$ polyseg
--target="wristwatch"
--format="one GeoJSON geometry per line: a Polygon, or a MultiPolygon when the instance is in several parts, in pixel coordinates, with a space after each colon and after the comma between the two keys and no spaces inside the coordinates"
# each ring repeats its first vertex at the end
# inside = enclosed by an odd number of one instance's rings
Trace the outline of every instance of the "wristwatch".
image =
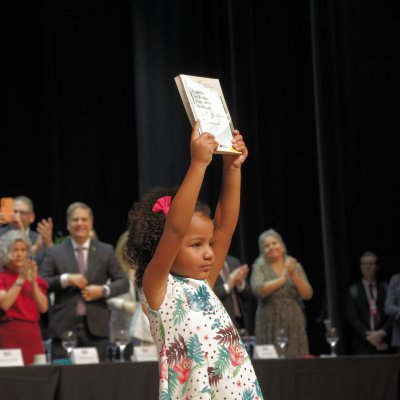
{"type": "Polygon", "coordinates": [[[16,286],[22,287],[24,283],[20,281],[16,280],[14,283],[15,287],[16,286]]]}
{"type": "Polygon", "coordinates": [[[108,295],[109,291],[107,286],[105,285],[103,285],[102,288],[102,294],[104,298],[108,297],[108,295]]]}

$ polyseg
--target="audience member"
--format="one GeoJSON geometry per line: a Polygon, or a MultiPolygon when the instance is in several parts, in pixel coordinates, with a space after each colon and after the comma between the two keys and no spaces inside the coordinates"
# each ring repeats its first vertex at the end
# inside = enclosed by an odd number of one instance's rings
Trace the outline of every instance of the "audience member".
{"type": "Polygon", "coordinates": [[[42,336],[39,324],[39,314],[47,311],[48,301],[46,294],[48,285],[37,273],[38,268],[36,262],[29,259],[29,251],[31,244],[26,234],[18,230],[11,230],[0,237],[0,266],[5,267],[0,273],[0,348],[5,349],[21,348],[25,364],[32,364],[35,354],[45,354],[42,342],[42,336]]]}
{"type": "Polygon", "coordinates": [[[142,297],[141,292],[139,292],[138,301],[139,305],[136,309],[131,322],[130,329],[130,337],[132,337],[134,346],[145,346],[154,344],[154,340],[151,334],[150,326],[150,322],[141,305],[142,297]]]}
{"type": "MultiPolygon", "coordinates": [[[[13,203],[13,209],[12,222],[5,224],[5,220],[2,214],[0,212],[0,236],[5,233],[11,230],[19,230],[23,232],[29,237],[31,244],[30,251],[30,255],[34,258],[38,265],[42,262],[47,250],[53,246],[53,222],[51,218],[43,219],[37,223],[36,231],[31,228],[36,218],[34,210],[34,206],[32,200],[26,196],[21,195],[14,198],[13,203]]],[[[40,325],[43,338],[48,340],[49,336],[48,332],[49,316],[48,312],[40,314],[40,325]]]]}
{"type": "Polygon", "coordinates": [[[361,280],[355,284],[349,287],[346,300],[346,316],[351,335],[350,340],[350,352],[353,354],[375,354],[389,351],[389,339],[391,328],[391,319],[387,317],[384,312],[384,306],[387,290],[387,284],[377,279],[377,275],[379,267],[377,254],[367,251],[361,255],[360,260],[361,280]]]}
{"type": "Polygon", "coordinates": [[[18,196],[14,198],[14,212],[11,223],[7,223],[2,213],[0,211],[0,236],[11,230],[18,229],[27,234],[31,243],[31,254],[39,264],[43,259],[45,254],[45,250],[53,246],[53,222],[51,218],[43,219],[37,223],[36,231],[31,228],[31,226],[35,220],[34,206],[32,200],[26,196],[18,196]]]}
{"type": "Polygon", "coordinates": [[[394,349],[400,354],[400,273],[399,273],[392,276],[389,282],[386,300],[384,309],[387,315],[392,318],[392,335],[391,344],[394,349]]]}
{"type": "MultiPolygon", "coordinates": [[[[129,291],[126,292],[106,300],[110,310],[110,319],[109,323],[110,329],[110,342],[115,343],[116,339],[116,335],[119,331],[123,330],[129,333],[131,323],[133,316],[138,304],[136,298],[136,291],[134,283],[133,271],[126,257],[125,249],[128,231],[125,231],[119,238],[115,248],[115,254],[129,282],[129,291]]],[[[126,352],[131,351],[129,345],[126,352]]]]}
{"type": "Polygon", "coordinates": [[[294,258],[288,255],[286,247],[280,234],[273,229],[269,229],[259,236],[259,244],[260,256],[253,262],[251,274],[251,287],[258,300],[255,322],[255,333],[257,344],[276,344],[276,336],[279,329],[285,329],[289,341],[284,354],[288,357],[306,356],[309,352],[309,348],[306,327],[306,319],[303,307],[303,300],[308,300],[312,297],[313,291],[302,265],[294,258]]]}
{"type": "Polygon", "coordinates": [[[116,246],[116,255],[123,269],[127,275],[129,282],[129,291],[106,301],[111,309],[110,326],[110,338],[111,342],[115,343],[115,333],[122,329],[127,331],[132,341],[127,347],[125,353],[128,354],[132,351],[131,345],[149,345],[154,343],[150,330],[150,326],[148,318],[143,311],[141,304],[140,295],[136,290],[134,272],[130,265],[126,255],[126,243],[128,236],[128,231],[125,231],[120,237],[116,246]]]}
{"type": "Polygon", "coordinates": [[[106,300],[110,298],[125,292],[129,290],[129,283],[115,255],[113,246],[89,237],[93,227],[93,213],[89,206],[80,202],[74,202],[67,208],[67,227],[70,237],[61,243],[52,247],[47,253],[43,262],[40,266],[40,274],[49,284],[49,290],[54,292],[54,305],[51,310],[49,331],[53,338],[52,345],[53,358],[64,358],[66,353],[61,344],[62,333],[67,330],[75,331],[78,339],[77,347],[96,347],[101,361],[105,359],[106,352],[109,336],[109,311],[106,300]]]}
{"type": "Polygon", "coordinates": [[[250,311],[253,296],[249,285],[246,281],[249,272],[249,268],[247,264],[242,264],[239,259],[228,254],[214,287],[214,291],[226,309],[239,332],[243,335],[253,334],[251,326],[252,327],[250,311]]]}

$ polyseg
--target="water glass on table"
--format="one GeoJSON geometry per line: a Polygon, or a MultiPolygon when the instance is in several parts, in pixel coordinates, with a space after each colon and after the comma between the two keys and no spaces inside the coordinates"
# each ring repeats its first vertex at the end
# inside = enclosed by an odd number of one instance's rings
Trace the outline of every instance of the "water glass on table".
{"type": "Polygon", "coordinates": [[[75,332],[71,330],[69,330],[62,333],[61,342],[63,347],[67,352],[68,358],[71,359],[72,352],[73,350],[76,346],[77,342],[77,338],[75,332]]]}
{"type": "Polygon", "coordinates": [[[287,333],[285,328],[281,327],[282,328],[278,328],[276,336],[276,343],[279,349],[279,357],[281,358],[285,358],[285,353],[288,342],[288,338],[287,333]]]}
{"type": "Polygon", "coordinates": [[[119,361],[124,363],[125,359],[124,354],[125,349],[129,343],[130,339],[128,330],[124,329],[120,329],[116,331],[115,336],[115,342],[119,349],[119,361]]]}
{"type": "Polygon", "coordinates": [[[337,329],[333,325],[331,321],[330,320],[326,320],[324,321],[325,327],[325,337],[330,347],[330,355],[331,357],[335,357],[337,356],[336,351],[336,346],[339,340],[339,337],[337,329]]]}

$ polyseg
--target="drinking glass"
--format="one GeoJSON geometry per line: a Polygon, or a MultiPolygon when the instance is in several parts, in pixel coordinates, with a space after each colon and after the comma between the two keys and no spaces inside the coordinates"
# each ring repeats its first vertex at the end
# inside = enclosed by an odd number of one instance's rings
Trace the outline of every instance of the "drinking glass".
{"type": "Polygon", "coordinates": [[[337,330],[330,322],[331,321],[326,321],[325,324],[325,337],[327,341],[330,346],[330,348],[331,354],[330,352],[331,357],[335,357],[337,356],[336,351],[336,346],[339,340],[339,336],[337,330]]]}
{"type": "Polygon", "coordinates": [[[62,333],[62,338],[61,336],[62,344],[63,348],[67,351],[68,357],[69,358],[71,358],[72,350],[76,347],[77,341],[76,335],[74,331],[70,330],[69,330],[62,333]]]}
{"type": "Polygon", "coordinates": [[[285,350],[287,346],[288,342],[288,337],[285,328],[278,328],[276,336],[276,343],[278,346],[280,350],[279,352],[280,354],[280,358],[285,358],[285,350]]]}
{"type": "Polygon", "coordinates": [[[129,343],[130,340],[128,331],[125,329],[118,329],[115,334],[115,342],[119,349],[119,361],[121,362],[125,362],[124,353],[126,347],[129,343]]]}
{"type": "Polygon", "coordinates": [[[241,328],[239,329],[238,330],[239,334],[242,340],[246,350],[250,358],[254,357],[253,356],[254,348],[256,344],[256,341],[255,336],[251,335],[250,336],[246,328],[241,328]]]}
{"type": "Polygon", "coordinates": [[[46,356],[46,360],[47,364],[51,364],[52,362],[52,338],[48,338],[50,339],[44,339],[42,342],[44,350],[46,356]]]}

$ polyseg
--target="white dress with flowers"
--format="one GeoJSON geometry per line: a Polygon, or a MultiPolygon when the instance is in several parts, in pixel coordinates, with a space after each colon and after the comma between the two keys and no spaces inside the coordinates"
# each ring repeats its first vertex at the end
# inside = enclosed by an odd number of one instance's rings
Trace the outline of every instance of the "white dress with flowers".
{"type": "Polygon", "coordinates": [[[205,399],[250,400],[263,399],[259,384],[250,359],[245,349],[238,332],[225,309],[206,281],[177,277],[169,275],[166,295],[161,306],[157,311],[151,310],[144,296],[143,300],[149,315],[151,332],[156,344],[159,354],[160,376],[160,400],[179,399],[205,399]]]}

